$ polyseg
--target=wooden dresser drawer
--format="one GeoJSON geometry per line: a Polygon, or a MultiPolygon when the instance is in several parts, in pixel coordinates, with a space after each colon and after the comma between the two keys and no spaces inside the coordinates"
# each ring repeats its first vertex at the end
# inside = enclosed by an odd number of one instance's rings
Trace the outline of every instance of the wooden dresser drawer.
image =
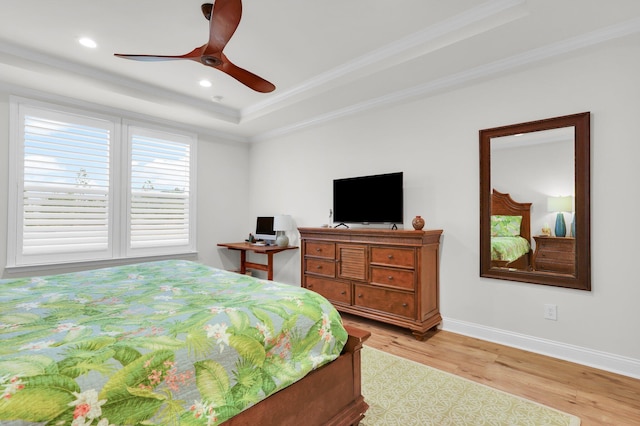
{"type": "Polygon", "coordinates": [[[375,285],[377,284],[410,290],[414,290],[414,271],[410,270],[376,267],[371,267],[371,284],[375,285]]]}
{"type": "Polygon", "coordinates": [[[336,265],[334,260],[330,260],[310,258],[304,259],[305,269],[305,273],[317,275],[321,275],[327,277],[335,278],[335,269],[336,265]]]}
{"type": "Polygon", "coordinates": [[[409,268],[415,268],[415,253],[413,249],[407,248],[383,247],[371,247],[371,263],[378,265],[385,265],[409,268]]]}
{"type": "Polygon", "coordinates": [[[351,304],[351,287],[349,283],[345,282],[325,279],[316,277],[306,276],[305,279],[305,287],[308,289],[320,294],[331,301],[339,302],[347,304],[351,304]]]}
{"type": "Polygon", "coordinates": [[[544,259],[540,259],[536,261],[536,271],[547,272],[551,272],[574,275],[575,271],[575,264],[573,261],[569,262],[559,262],[555,260],[551,260],[545,261],[544,259]]]}
{"type": "Polygon", "coordinates": [[[550,260],[557,261],[563,263],[568,263],[566,262],[575,263],[575,253],[571,252],[563,251],[558,251],[547,249],[543,251],[539,251],[537,257],[537,261],[540,262],[543,260],[550,260]]]}
{"type": "Polygon", "coordinates": [[[410,318],[414,317],[414,293],[408,293],[396,291],[388,289],[372,287],[368,286],[356,285],[355,290],[354,305],[373,309],[386,312],[392,314],[410,318]]]}
{"type": "Polygon", "coordinates": [[[333,259],[335,258],[335,244],[330,242],[308,241],[304,241],[304,252],[306,256],[333,259]]]}

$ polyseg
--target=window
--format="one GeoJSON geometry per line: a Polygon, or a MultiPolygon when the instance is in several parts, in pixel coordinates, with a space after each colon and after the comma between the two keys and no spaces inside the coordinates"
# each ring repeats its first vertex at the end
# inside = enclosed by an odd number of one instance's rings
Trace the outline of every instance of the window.
{"type": "Polygon", "coordinates": [[[190,238],[190,198],[190,179],[191,145],[186,137],[171,136],[131,125],[129,129],[129,138],[131,150],[130,161],[129,203],[128,228],[130,232],[128,248],[132,254],[138,251],[157,251],[162,248],[171,252],[172,248],[188,245],[190,238]]]}
{"type": "Polygon", "coordinates": [[[7,267],[188,253],[195,251],[194,189],[195,136],[171,130],[142,125],[113,117],[86,113],[20,99],[12,101],[11,171],[8,255],[7,267]]]}

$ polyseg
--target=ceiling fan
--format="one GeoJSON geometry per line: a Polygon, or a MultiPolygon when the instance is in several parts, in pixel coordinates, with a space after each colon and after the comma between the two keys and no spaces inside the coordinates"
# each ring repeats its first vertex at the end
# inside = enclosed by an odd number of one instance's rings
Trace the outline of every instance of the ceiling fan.
{"type": "Polygon", "coordinates": [[[262,78],[234,64],[224,55],[223,50],[231,38],[240,22],[242,11],[242,0],[215,0],[215,3],[206,3],[201,6],[202,12],[209,23],[209,39],[207,43],[186,54],[177,56],[157,55],[147,55],[115,54],[115,56],[127,59],[143,61],[161,61],[186,59],[196,61],[224,72],[253,90],[264,93],[273,91],[275,86],[262,78]]]}

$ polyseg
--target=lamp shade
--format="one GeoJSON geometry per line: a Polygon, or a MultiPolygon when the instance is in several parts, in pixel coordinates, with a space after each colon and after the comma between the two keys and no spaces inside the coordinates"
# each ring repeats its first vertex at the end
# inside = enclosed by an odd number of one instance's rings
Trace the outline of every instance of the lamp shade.
{"type": "Polygon", "coordinates": [[[547,208],[548,212],[569,212],[573,211],[573,196],[559,196],[557,197],[549,197],[548,199],[547,208]]]}
{"type": "Polygon", "coordinates": [[[273,227],[274,231],[286,231],[292,229],[293,225],[293,221],[291,216],[289,215],[278,215],[274,217],[273,227]]]}

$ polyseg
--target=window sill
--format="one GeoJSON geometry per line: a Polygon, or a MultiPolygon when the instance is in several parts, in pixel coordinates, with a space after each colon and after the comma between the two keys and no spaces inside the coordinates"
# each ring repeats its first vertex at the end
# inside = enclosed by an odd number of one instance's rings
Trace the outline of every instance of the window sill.
{"type": "Polygon", "coordinates": [[[49,264],[21,266],[11,266],[5,267],[4,271],[3,278],[13,278],[59,274],[78,271],[130,264],[171,259],[176,259],[193,260],[197,259],[198,252],[187,252],[169,255],[151,256],[128,258],[109,259],[92,261],[49,264]]]}

